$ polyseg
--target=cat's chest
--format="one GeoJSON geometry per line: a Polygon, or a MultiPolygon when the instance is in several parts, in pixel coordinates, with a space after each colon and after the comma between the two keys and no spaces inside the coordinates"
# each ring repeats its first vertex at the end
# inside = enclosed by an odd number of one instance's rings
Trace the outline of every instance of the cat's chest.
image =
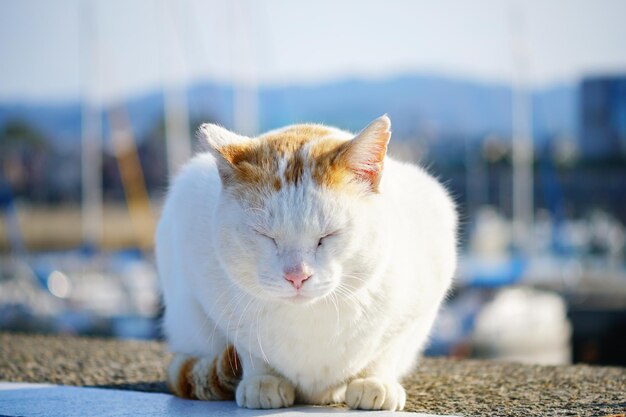
{"type": "Polygon", "coordinates": [[[261,328],[257,346],[258,354],[266,357],[272,367],[299,384],[309,386],[316,385],[321,386],[333,381],[340,381],[353,374],[365,366],[375,347],[373,342],[377,337],[376,325],[361,312],[349,307],[336,309],[334,306],[328,309],[321,308],[315,311],[308,311],[287,316],[277,312],[260,316],[260,321],[264,323],[265,329],[261,328]]]}

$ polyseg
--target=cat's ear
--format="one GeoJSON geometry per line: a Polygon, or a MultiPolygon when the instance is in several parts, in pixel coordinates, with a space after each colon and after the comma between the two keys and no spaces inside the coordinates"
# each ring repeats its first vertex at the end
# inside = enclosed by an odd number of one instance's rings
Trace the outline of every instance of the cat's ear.
{"type": "Polygon", "coordinates": [[[391,136],[391,123],[389,117],[385,114],[372,122],[350,141],[346,143],[345,155],[347,164],[360,180],[365,181],[370,185],[372,190],[377,190],[380,180],[383,168],[383,163],[387,149],[387,145],[391,136]]]}
{"type": "Polygon", "coordinates": [[[197,136],[201,143],[202,149],[211,153],[216,159],[219,173],[223,183],[227,183],[232,176],[234,160],[241,149],[245,148],[251,139],[245,136],[239,135],[215,124],[205,123],[198,127],[197,136]]]}
{"type": "Polygon", "coordinates": [[[197,137],[208,146],[205,148],[216,156],[223,155],[225,150],[234,146],[244,145],[251,139],[248,137],[239,135],[224,128],[218,125],[208,123],[204,123],[197,129],[197,137]]]}

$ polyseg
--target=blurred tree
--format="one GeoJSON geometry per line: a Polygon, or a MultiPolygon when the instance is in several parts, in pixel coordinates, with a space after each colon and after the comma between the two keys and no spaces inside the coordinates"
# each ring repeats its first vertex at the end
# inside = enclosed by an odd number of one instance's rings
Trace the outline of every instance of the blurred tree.
{"type": "Polygon", "coordinates": [[[29,123],[18,119],[8,121],[0,132],[0,150],[6,150],[18,146],[26,146],[33,149],[48,149],[49,145],[48,141],[40,131],[29,123]]]}
{"type": "Polygon", "coordinates": [[[46,176],[45,168],[46,162],[50,155],[50,147],[48,139],[34,125],[21,120],[9,120],[0,131],[0,171],[15,195],[32,198],[38,194],[37,189],[39,184],[43,184],[46,176]]]}

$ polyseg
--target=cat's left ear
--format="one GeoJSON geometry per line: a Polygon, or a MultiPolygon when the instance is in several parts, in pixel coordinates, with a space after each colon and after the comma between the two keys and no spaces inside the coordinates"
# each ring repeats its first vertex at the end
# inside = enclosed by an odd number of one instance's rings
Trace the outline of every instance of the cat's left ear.
{"type": "Polygon", "coordinates": [[[356,175],[361,180],[365,181],[370,184],[372,190],[376,191],[378,187],[382,173],[384,159],[387,149],[387,145],[391,136],[391,123],[389,117],[385,114],[372,122],[366,127],[354,138],[350,141],[346,143],[345,157],[349,167],[356,175]]]}

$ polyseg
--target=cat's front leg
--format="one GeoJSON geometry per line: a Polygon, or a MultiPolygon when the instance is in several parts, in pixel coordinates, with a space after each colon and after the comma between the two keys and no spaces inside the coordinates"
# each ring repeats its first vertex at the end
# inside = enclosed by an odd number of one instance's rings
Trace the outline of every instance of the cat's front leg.
{"type": "Polygon", "coordinates": [[[285,378],[272,371],[264,362],[256,358],[242,354],[240,357],[243,363],[243,377],[238,386],[236,392],[236,401],[239,406],[243,408],[256,409],[270,409],[288,407],[294,405],[295,395],[295,389],[292,383],[285,378]]]}
{"type": "Polygon", "coordinates": [[[362,378],[357,378],[350,381],[347,387],[345,397],[346,404],[352,409],[373,410],[382,410],[399,411],[403,409],[406,401],[406,394],[402,385],[392,378],[375,376],[370,376],[362,378]]]}
{"type": "Polygon", "coordinates": [[[348,382],[345,397],[346,404],[352,409],[401,411],[404,407],[406,400],[406,392],[398,380],[398,365],[403,357],[403,339],[395,341],[373,361],[355,378],[348,382]]]}

